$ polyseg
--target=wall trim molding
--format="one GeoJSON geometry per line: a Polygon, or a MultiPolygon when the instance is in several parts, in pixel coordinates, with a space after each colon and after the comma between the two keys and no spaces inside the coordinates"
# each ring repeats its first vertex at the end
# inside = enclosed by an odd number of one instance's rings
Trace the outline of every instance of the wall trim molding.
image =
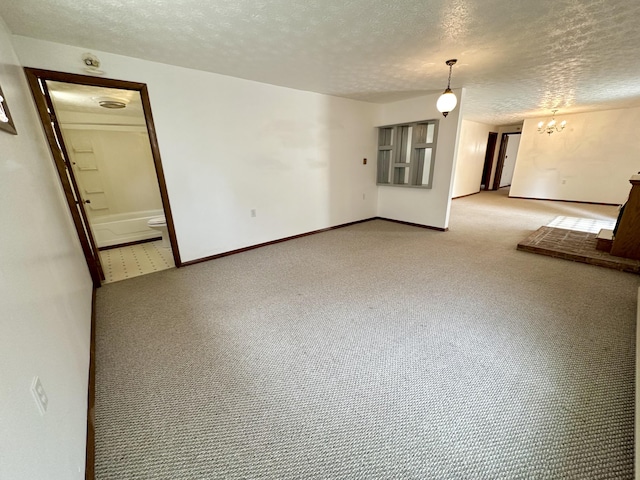
{"type": "Polygon", "coordinates": [[[468,193],[470,194],[461,195],[456,197],[452,197],[452,201],[453,200],[470,196],[475,195],[481,192],[481,190],[476,191],[478,192],[468,193]]]}
{"type": "Polygon", "coordinates": [[[124,247],[132,246],[141,244],[148,243],[162,239],[162,237],[155,237],[151,238],[140,240],[118,244],[103,247],[99,247],[97,250],[102,251],[124,247]]]}
{"type": "Polygon", "coordinates": [[[381,217],[375,217],[375,219],[378,219],[405,225],[421,228],[437,231],[444,232],[448,231],[448,228],[437,227],[426,225],[409,222],[381,217]]]}
{"type": "Polygon", "coordinates": [[[620,204],[616,203],[591,202],[587,201],[571,200],[558,199],[542,198],[531,197],[513,196],[509,196],[508,198],[544,201],[550,201],[572,203],[587,204],[591,205],[614,206],[620,206],[620,204]]]}
{"type": "Polygon", "coordinates": [[[94,480],[95,476],[95,415],[94,411],[95,403],[95,348],[96,326],[96,288],[92,289],[91,305],[90,338],[90,351],[88,383],[87,428],[86,437],[85,479],[86,480],[94,480]]]}
{"type": "Polygon", "coordinates": [[[325,232],[353,225],[370,221],[376,219],[376,217],[369,218],[338,225],[291,236],[241,248],[193,260],[182,262],[181,267],[188,266],[228,256],[271,245],[307,236],[325,232]]]}
{"type": "Polygon", "coordinates": [[[205,262],[255,249],[304,237],[346,227],[357,224],[375,220],[383,220],[396,223],[438,231],[447,231],[448,229],[395,220],[376,216],[369,218],[342,224],[312,231],[266,242],[221,253],[188,261],[181,263],[180,267],[183,267],[205,262]]]}

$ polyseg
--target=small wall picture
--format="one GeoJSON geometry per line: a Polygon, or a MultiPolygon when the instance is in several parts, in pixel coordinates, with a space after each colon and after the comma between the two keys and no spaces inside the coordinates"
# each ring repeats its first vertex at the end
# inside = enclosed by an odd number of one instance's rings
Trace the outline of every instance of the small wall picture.
{"type": "Polygon", "coordinates": [[[10,113],[7,103],[6,98],[0,86],[0,129],[12,134],[17,135],[17,132],[10,113]]]}

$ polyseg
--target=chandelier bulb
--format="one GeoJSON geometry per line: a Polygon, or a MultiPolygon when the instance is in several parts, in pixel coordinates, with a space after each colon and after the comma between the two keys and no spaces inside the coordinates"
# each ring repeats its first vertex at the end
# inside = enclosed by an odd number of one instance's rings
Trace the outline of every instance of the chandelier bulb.
{"type": "Polygon", "coordinates": [[[538,123],[538,132],[542,134],[542,133],[546,133],[550,135],[555,132],[561,132],[565,127],[567,123],[565,119],[558,125],[556,120],[555,115],[558,110],[552,110],[552,118],[548,121],[546,126],[543,120],[538,123]]]}

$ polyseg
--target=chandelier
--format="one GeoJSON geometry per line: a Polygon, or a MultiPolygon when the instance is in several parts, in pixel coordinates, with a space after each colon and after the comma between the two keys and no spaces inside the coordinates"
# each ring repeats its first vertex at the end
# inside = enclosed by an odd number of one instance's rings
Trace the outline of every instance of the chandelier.
{"type": "Polygon", "coordinates": [[[558,125],[555,119],[555,115],[558,110],[552,110],[552,117],[550,121],[546,123],[546,126],[544,121],[540,121],[538,124],[538,132],[542,134],[546,133],[550,135],[555,132],[561,132],[565,127],[567,122],[564,120],[558,125]]]}
{"type": "Polygon", "coordinates": [[[446,60],[446,64],[449,68],[448,86],[438,99],[436,106],[438,111],[442,113],[445,118],[451,110],[452,111],[456,106],[457,104],[457,98],[453,92],[450,88],[451,74],[453,65],[456,65],[457,59],[446,60]]]}

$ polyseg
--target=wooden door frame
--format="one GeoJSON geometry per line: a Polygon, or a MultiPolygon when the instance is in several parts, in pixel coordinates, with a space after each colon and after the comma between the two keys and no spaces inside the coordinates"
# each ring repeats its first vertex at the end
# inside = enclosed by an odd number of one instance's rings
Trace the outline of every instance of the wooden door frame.
{"type": "Polygon", "coordinates": [[[517,134],[522,134],[521,130],[520,132],[506,132],[501,135],[500,149],[496,166],[496,171],[494,177],[493,187],[492,190],[498,190],[500,187],[500,183],[504,165],[506,152],[508,141],[506,142],[504,141],[507,136],[517,134]]]}
{"type": "Polygon", "coordinates": [[[66,172],[65,159],[61,156],[66,154],[64,141],[61,135],[57,138],[53,127],[59,128],[55,119],[50,117],[46,97],[41,88],[40,83],[48,80],[74,84],[137,91],[140,95],[154,164],[167,225],[174,261],[177,268],[182,266],[164,174],[157,140],[148,91],[146,84],[142,83],[111,79],[25,67],[24,69],[31,92],[52,153],[54,161],[72,217],[95,288],[101,286],[101,273],[99,265],[92,254],[92,235],[85,232],[83,221],[76,206],[76,197],[80,199],[77,187],[70,182],[66,172]],[[62,154],[57,146],[58,140],[63,150],[62,154]]]}
{"type": "Polygon", "coordinates": [[[495,150],[497,143],[498,132],[489,132],[488,136],[487,147],[485,155],[485,160],[483,168],[485,171],[485,175],[481,181],[481,185],[484,185],[484,190],[490,190],[490,185],[491,175],[493,168],[493,160],[495,156],[495,150]]]}

